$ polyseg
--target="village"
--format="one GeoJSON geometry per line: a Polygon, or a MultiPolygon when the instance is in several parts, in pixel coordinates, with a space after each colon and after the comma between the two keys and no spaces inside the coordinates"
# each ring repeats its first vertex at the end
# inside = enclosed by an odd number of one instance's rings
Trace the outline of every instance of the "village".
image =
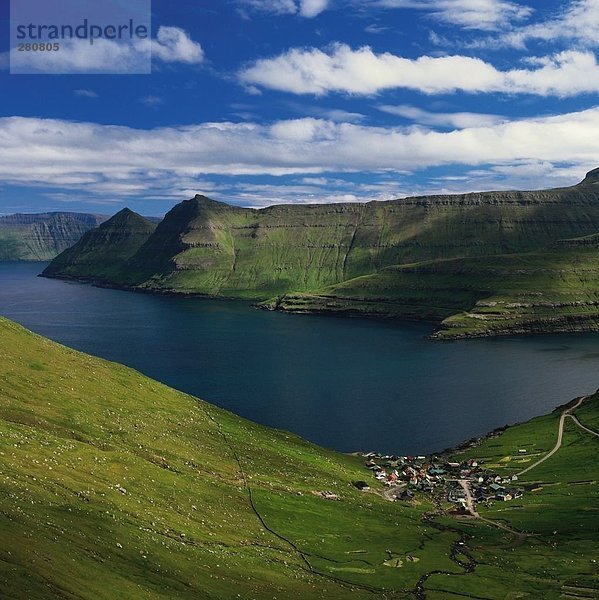
{"type": "MultiPolygon", "coordinates": [[[[371,452],[363,455],[365,462],[365,467],[372,472],[373,477],[387,487],[383,494],[388,500],[411,501],[415,499],[415,492],[433,493],[456,506],[459,511],[466,513],[474,512],[473,503],[487,503],[491,501],[511,501],[522,497],[524,491],[516,487],[517,475],[506,478],[483,468],[481,463],[473,459],[469,459],[462,462],[453,462],[439,457],[383,455],[371,452]]],[[[367,482],[360,481],[353,484],[359,489],[366,491],[371,488],[367,482]]]]}

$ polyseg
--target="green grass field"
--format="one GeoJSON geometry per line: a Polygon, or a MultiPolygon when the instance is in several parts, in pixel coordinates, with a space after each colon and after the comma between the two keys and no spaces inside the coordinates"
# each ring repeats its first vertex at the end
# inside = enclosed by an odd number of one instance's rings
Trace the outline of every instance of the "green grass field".
{"type": "MultiPolygon", "coordinates": [[[[429,580],[430,589],[447,590],[484,598],[599,598],[599,592],[599,483],[599,438],[582,430],[570,419],[566,419],[562,448],[545,462],[520,477],[516,485],[528,490],[521,499],[510,502],[495,501],[487,508],[478,506],[478,510],[483,517],[506,525],[528,535],[521,537],[490,527],[479,521],[471,521],[462,528],[474,537],[468,545],[479,564],[474,573],[460,579],[449,577],[436,577],[429,580]]],[[[560,411],[508,429],[501,435],[488,440],[480,446],[458,455],[460,459],[473,457],[484,461],[486,466],[502,475],[513,475],[542,458],[556,443],[560,411]],[[525,455],[519,454],[520,449],[528,451],[525,455]]],[[[582,419],[586,416],[590,424],[599,422],[599,395],[594,395],[575,414],[582,419]]]]}
{"type": "MultiPolygon", "coordinates": [[[[484,515],[537,535],[523,539],[479,521],[461,521],[448,516],[422,519],[435,508],[431,499],[421,496],[415,505],[383,500],[374,481],[370,493],[357,492],[351,482],[370,477],[359,459],[322,449],[286,432],[264,428],[149,379],[130,369],[67,349],[0,318],[0,538],[0,597],[10,599],[66,598],[103,599],[192,598],[197,599],[348,598],[559,598],[566,586],[597,586],[596,567],[590,560],[599,554],[597,500],[597,440],[568,424],[566,447],[522,482],[540,483],[541,491],[529,494],[516,504],[493,505],[484,515]],[[461,550],[478,562],[473,572],[465,572],[461,550]],[[315,493],[329,489],[341,499],[328,501],[315,493]],[[463,532],[473,536],[460,546],[463,532]]],[[[506,462],[524,443],[531,453],[547,451],[555,437],[556,418],[553,414],[513,428],[470,452],[512,470],[521,456],[506,462]]],[[[581,408],[580,418],[590,425],[598,420],[598,397],[581,408]]]]}

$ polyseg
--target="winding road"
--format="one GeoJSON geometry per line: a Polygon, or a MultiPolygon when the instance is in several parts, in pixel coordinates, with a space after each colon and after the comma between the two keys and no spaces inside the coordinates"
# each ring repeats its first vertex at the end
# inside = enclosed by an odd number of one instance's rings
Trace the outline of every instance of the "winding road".
{"type": "Polygon", "coordinates": [[[599,437],[599,433],[591,429],[590,429],[581,423],[575,415],[569,414],[570,418],[580,427],[587,432],[597,437],[599,437]]]}
{"type": "Polygon", "coordinates": [[[557,441],[555,447],[546,455],[541,459],[518,473],[518,476],[521,476],[535,468],[550,458],[561,448],[563,436],[563,432],[565,420],[568,417],[572,418],[576,424],[577,424],[585,430],[595,435],[599,436],[597,433],[583,426],[577,418],[571,414],[572,412],[579,408],[581,405],[588,397],[581,397],[574,405],[564,410],[560,417],[557,441]]]}
{"type": "MultiPolygon", "coordinates": [[[[572,414],[575,410],[579,408],[588,397],[580,397],[577,402],[562,412],[559,422],[557,440],[553,449],[541,459],[518,473],[518,477],[532,470],[553,456],[561,447],[563,439],[563,431],[566,418],[570,418],[581,428],[585,431],[595,436],[599,437],[599,433],[583,425],[576,416],[572,414]]],[[[466,507],[470,515],[496,527],[500,528],[520,536],[525,536],[527,535],[512,529],[504,524],[489,520],[481,516],[477,511],[470,487],[470,483],[466,480],[459,480],[458,482],[464,491],[466,498],[466,507]]]]}

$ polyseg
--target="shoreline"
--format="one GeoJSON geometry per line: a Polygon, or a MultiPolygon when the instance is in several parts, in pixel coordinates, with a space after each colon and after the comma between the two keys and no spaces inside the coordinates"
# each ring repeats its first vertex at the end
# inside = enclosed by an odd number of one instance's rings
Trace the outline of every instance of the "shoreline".
{"type": "MultiPolygon", "coordinates": [[[[430,452],[422,456],[439,457],[446,457],[466,452],[468,450],[479,446],[487,441],[498,437],[511,428],[525,424],[534,419],[552,414],[559,413],[574,406],[581,398],[589,397],[589,394],[578,396],[567,402],[557,406],[549,412],[535,415],[526,420],[500,426],[483,435],[473,437],[437,452],[430,452]]],[[[374,451],[355,451],[344,453],[350,456],[362,458],[372,452],[380,454],[374,451]]]]}
{"type": "Polygon", "coordinates": [[[357,310],[353,311],[329,310],[287,310],[271,303],[267,304],[268,300],[261,300],[257,298],[228,296],[224,295],[179,291],[171,289],[149,288],[125,284],[120,284],[96,277],[46,274],[42,272],[36,276],[43,278],[89,285],[103,289],[110,289],[165,297],[247,302],[250,307],[267,312],[277,312],[281,314],[296,315],[308,315],[345,319],[360,319],[395,324],[419,324],[431,326],[436,329],[425,338],[434,342],[454,342],[464,340],[471,340],[565,334],[590,333],[599,333],[597,328],[572,325],[546,329],[535,327],[527,328],[520,326],[513,329],[507,329],[492,331],[466,333],[462,332],[451,334],[451,328],[439,328],[441,321],[433,319],[410,317],[397,317],[392,315],[378,314],[373,314],[357,310]]]}

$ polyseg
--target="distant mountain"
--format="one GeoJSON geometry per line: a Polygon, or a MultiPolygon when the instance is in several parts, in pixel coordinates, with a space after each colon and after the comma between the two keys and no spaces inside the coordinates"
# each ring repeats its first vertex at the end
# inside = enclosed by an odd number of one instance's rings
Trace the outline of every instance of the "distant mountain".
{"type": "Polygon", "coordinates": [[[104,222],[108,217],[100,215],[63,212],[36,214],[18,214],[0,217],[0,261],[13,260],[35,261],[42,260],[50,260],[77,242],[84,233],[104,222]]]}
{"type": "Polygon", "coordinates": [[[576,293],[595,294],[594,257],[597,249],[588,239],[599,232],[599,168],[574,187],[536,191],[512,191],[409,198],[364,204],[304,205],[280,205],[261,210],[240,208],[198,196],[175,207],[150,235],[146,228],[129,240],[131,253],[106,260],[108,238],[82,259],[77,249],[59,258],[46,270],[46,275],[93,279],[99,283],[130,286],[163,292],[249,298],[270,301],[267,305],[278,309],[417,318],[433,318],[439,321],[460,311],[469,311],[480,301],[510,289],[516,292],[537,278],[524,276],[517,286],[514,278],[524,266],[499,256],[534,255],[533,262],[551,260],[551,265],[531,267],[559,271],[559,255],[564,253],[565,267],[570,270],[576,253],[570,248],[582,237],[592,269],[582,288],[555,285],[557,291],[571,294],[558,302],[577,302],[576,293]],[[487,263],[490,269],[483,278],[468,275],[471,270],[479,272],[487,263]],[[343,307],[334,301],[342,288],[343,307]],[[362,277],[370,277],[365,292],[362,277]],[[497,272],[497,262],[508,264],[497,272]]]}

